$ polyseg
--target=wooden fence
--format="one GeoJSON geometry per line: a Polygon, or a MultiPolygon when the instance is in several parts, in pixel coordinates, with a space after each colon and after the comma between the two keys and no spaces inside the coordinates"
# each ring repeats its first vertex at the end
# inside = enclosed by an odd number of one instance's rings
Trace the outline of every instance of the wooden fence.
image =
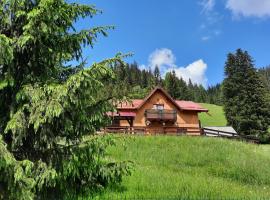
{"type": "Polygon", "coordinates": [[[247,136],[236,134],[238,133],[223,131],[214,129],[206,128],[202,128],[202,135],[213,137],[221,137],[230,139],[234,139],[243,140],[249,142],[255,143],[259,143],[261,141],[255,136],[251,136],[245,135],[247,136]]]}
{"type": "Polygon", "coordinates": [[[117,126],[115,127],[109,126],[111,127],[107,127],[101,132],[108,133],[115,133],[130,134],[143,135],[147,133],[151,134],[152,135],[159,135],[157,134],[166,135],[185,135],[187,134],[192,135],[192,134],[200,132],[201,134],[202,135],[210,137],[220,137],[224,138],[241,140],[254,143],[258,143],[260,142],[258,138],[254,136],[248,136],[240,135],[236,133],[232,132],[224,131],[213,129],[208,128],[190,127],[185,127],[181,128],[166,126],[161,129],[160,128],[155,130],[155,129],[142,126],[136,126],[132,127],[126,126],[121,127],[117,126]]]}
{"type": "Polygon", "coordinates": [[[177,127],[173,126],[155,127],[136,126],[132,127],[127,126],[119,127],[120,126],[113,127],[112,126],[104,128],[104,133],[115,133],[134,134],[143,135],[147,133],[152,134],[161,134],[176,135],[180,135],[193,134],[197,133],[200,134],[201,130],[199,127],[177,127]]]}

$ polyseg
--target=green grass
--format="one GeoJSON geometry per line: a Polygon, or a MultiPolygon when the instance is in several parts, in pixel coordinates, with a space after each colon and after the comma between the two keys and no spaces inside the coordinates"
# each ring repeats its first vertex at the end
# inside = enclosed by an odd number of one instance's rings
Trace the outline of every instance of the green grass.
{"type": "Polygon", "coordinates": [[[96,199],[112,199],[119,197],[118,199],[138,199],[146,199],[150,198],[155,199],[165,199],[169,198],[180,199],[260,199],[270,199],[270,150],[269,146],[261,146],[242,142],[216,138],[196,137],[158,136],[139,136],[135,137],[125,137],[125,145],[122,145],[124,140],[119,140],[116,147],[111,147],[108,153],[111,158],[118,161],[131,160],[135,162],[135,170],[130,177],[125,177],[121,186],[115,187],[110,189],[96,199]]]}
{"type": "Polygon", "coordinates": [[[209,104],[201,103],[201,104],[203,107],[208,109],[210,111],[207,113],[200,113],[199,115],[199,119],[200,119],[203,126],[226,126],[227,122],[227,120],[226,120],[222,106],[218,106],[213,104],[209,104]]]}

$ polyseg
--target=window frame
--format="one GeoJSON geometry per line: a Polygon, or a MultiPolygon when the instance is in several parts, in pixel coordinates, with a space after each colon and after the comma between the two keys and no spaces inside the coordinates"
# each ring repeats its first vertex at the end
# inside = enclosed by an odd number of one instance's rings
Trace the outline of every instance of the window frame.
{"type": "Polygon", "coordinates": [[[158,110],[164,110],[164,104],[153,104],[153,109],[158,110]]]}

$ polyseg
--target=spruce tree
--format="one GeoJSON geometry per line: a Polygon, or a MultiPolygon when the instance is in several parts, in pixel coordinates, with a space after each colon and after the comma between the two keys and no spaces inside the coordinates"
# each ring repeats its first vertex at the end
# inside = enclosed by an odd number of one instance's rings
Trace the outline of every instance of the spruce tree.
{"type": "MultiPolygon", "coordinates": [[[[77,30],[73,23],[81,18],[92,17],[100,12],[93,6],[83,5],[75,3],[69,3],[63,0],[0,0],[0,7],[0,194],[2,199],[64,199],[65,195],[92,192],[117,182],[121,181],[122,175],[129,171],[126,164],[111,162],[104,158],[106,147],[112,143],[111,139],[93,135],[96,131],[106,123],[105,113],[112,109],[112,98],[111,93],[107,92],[103,82],[115,79],[110,67],[122,61],[120,55],[92,65],[86,69],[82,57],[82,47],[92,47],[99,34],[107,35],[107,30],[114,27],[96,27],[83,30],[77,30]],[[64,64],[73,60],[80,62],[79,66],[69,67],[64,64]]],[[[68,197],[72,200],[77,197],[68,197]]]]}
{"type": "Polygon", "coordinates": [[[164,82],[165,88],[170,95],[174,98],[178,98],[179,94],[178,79],[175,73],[175,71],[171,71],[173,72],[168,72],[166,73],[164,82]]]}
{"type": "Polygon", "coordinates": [[[154,73],[155,85],[157,86],[161,86],[162,81],[160,71],[158,66],[156,65],[154,69],[154,73]]]}
{"type": "Polygon", "coordinates": [[[179,79],[176,75],[175,71],[170,72],[166,73],[164,82],[165,88],[172,97],[176,99],[187,100],[191,99],[190,98],[189,95],[190,93],[187,86],[186,82],[181,78],[179,79]]]}
{"type": "Polygon", "coordinates": [[[184,81],[182,77],[179,79],[178,80],[178,88],[179,92],[178,93],[177,98],[181,100],[190,100],[190,92],[185,81],[184,81]]]}
{"type": "Polygon", "coordinates": [[[141,84],[143,88],[146,88],[148,85],[148,74],[146,70],[144,68],[141,73],[141,84]]]}
{"type": "Polygon", "coordinates": [[[216,85],[208,87],[206,91],[207,93],[207,103],[218,105],[223,105],[222,94],[222,85],[220,84],[216,84],[216,85]]]}
{"type": "Polygon", "coordinates": [[[252,59],[248,53],[239,49],[234,53],[229,53],[227,59],[225,66],[225,78],[223,86],[224,102],[224,109],[228,123],[228,124],[233,126],[239,134],[246,135],[253,135],[257,136],[263,140],[268,137],[267,132],[269,125],[270,120],[269,116],[270,112],[269,107],[266,100],[266,91],[264,86],[254,66],[252,59]]]}
{"type": "Polygon", "coordinates": [[[264,84],[268,91],[269,94],[270,92],[270,66],[266,67],[259,69],[259,73],[262,79],[264,84]]]}

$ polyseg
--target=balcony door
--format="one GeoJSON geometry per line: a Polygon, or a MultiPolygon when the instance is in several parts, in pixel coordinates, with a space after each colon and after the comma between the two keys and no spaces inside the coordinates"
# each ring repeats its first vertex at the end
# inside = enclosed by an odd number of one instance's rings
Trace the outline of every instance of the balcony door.
{"type": "Polygon", "coordinates": [[[153,109],[160,110],[164,110],[164,104],[154,104],[153,107],[153,109]]]}

